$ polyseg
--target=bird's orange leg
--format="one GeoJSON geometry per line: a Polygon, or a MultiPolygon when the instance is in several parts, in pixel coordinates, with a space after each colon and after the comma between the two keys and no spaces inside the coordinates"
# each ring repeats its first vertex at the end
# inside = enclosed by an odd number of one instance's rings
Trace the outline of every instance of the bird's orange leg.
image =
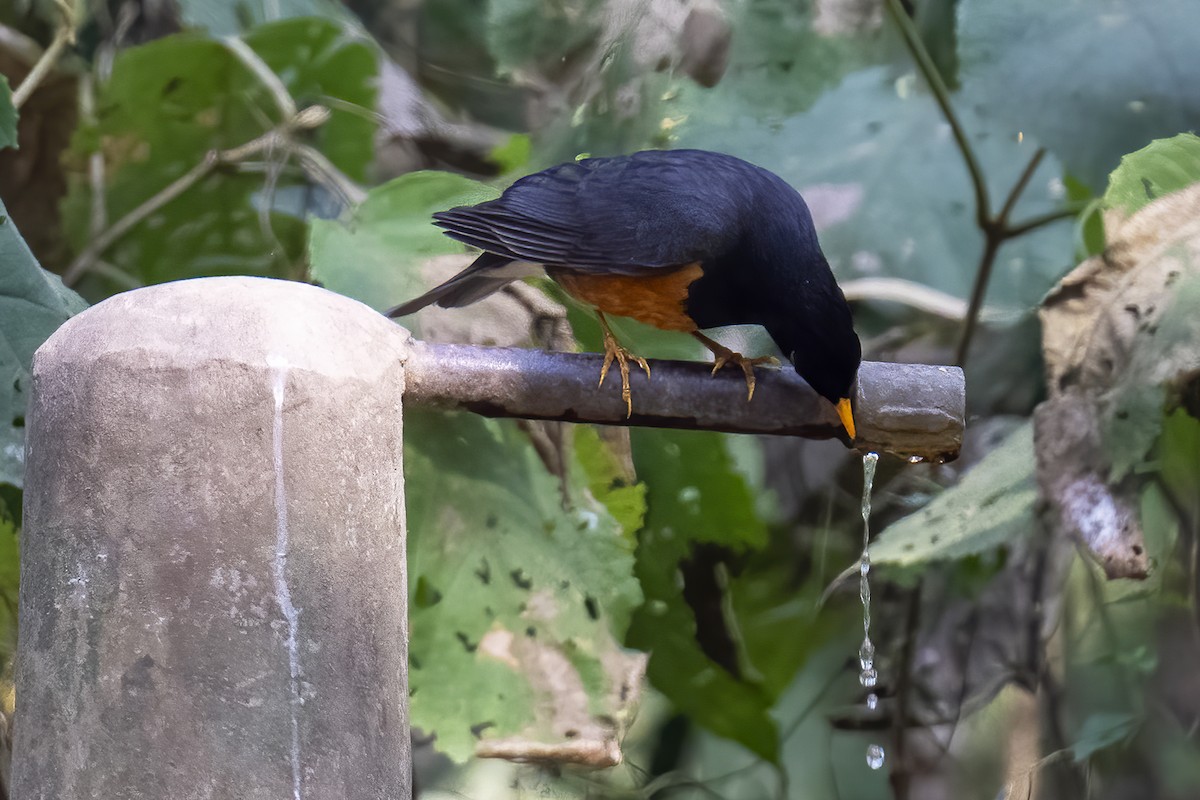
{"type": "Polygon", "coordinates": [[[622,385],[621,395],[627,406],[627,416],[631,416],[632,412],[631,395],[629,381],[629,360],[637,363],[645,372],[649,379],[651,370],[645,359],[632,353],[619,343],[609,326],[603,312],[597,310],[598,318],[602,329],[605,352],[605,356],[600,375],[598,386],[602,386],[610,367],[615,359],[621,375],[622,385]]]}
{"type": "Polygon", "coordinates": [[[739,366],[742,370],[746,380],[748,392],[748,403],[752,398],[755,390],[756,380],[753,370],[753,366],[764,365],[779,366],[779,361],[775,357],[768,356],[749,358],[729,349],[698,331],[693,331],[692,335],[714,354],[714,365],[712,371],[713,376],[724,366],[728,364],[739,366]]]}

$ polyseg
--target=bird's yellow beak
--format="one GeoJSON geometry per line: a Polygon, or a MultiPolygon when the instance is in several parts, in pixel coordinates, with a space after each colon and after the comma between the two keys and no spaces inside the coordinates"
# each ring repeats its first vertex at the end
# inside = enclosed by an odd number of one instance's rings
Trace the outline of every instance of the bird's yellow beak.
{"type": "Polygon", "coordinates": [[[841,398],[835,407],[843,425],[852,440],[856,438],[856,433],[851,406],[851,402],[849,398],[841,398]]]}

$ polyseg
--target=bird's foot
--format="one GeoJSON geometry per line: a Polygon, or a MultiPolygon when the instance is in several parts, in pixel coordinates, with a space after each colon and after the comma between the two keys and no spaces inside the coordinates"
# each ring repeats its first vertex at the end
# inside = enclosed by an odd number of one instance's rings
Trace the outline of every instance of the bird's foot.
{"type": "Polygon", "coordinates": [[[627,418],[632,415],[629,362],[632,361],[641,367],[649,379],[650,367],[645,359],[632,353],[618,342],[605,324],[604,329],[604,338],[605,356],[600,375],[598,386],[602,386],[610,368],[615,360],[621,375],[622,385],[621,396],[627,407],[627,418]]]}
{"type": "Polygon", "coordinates": [[[696,331],[693,335],[703,343],[714,355],[712,374],[714,375],[727,364],[740,367],[745,377],[748,391],[747,401],[752,400],[756,385],[756,378],[753,370],[755,366],[766,365],[777,367],[781,364],[775,357],[767,356],[749,358],[726,347],[696,331]]]}

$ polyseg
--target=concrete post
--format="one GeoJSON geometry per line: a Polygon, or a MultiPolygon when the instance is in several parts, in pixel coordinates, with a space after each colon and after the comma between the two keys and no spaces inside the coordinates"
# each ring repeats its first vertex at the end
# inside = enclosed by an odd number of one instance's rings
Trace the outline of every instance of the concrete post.
{"type": "Polygon", "coordinates": [[[215,278],[167,284],[115,296],[69,321],[36,353],[25,496],[13,781],[15,800],[258,798],[397,799],[410,798],[404,514],[400,411],[408,337],[404,330],[362,305],[312,286],[253,278],[215,278]]]}

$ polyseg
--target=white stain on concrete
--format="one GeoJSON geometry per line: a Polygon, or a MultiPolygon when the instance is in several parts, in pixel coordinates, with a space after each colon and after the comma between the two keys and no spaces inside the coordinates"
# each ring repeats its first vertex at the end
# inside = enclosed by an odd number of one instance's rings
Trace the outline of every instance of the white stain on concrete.
{"type": "Polygon", "coordinates": [[[297,641],[298,623],[298,611],[293,604],[286,572],[289,544],[286,489],[284,477],[283,446],[283,417],[284,397],[288,364],[282,357],[270,356],[266,361],[273,370],[274,417],[273,422],[273,463],[275,480],[276,543],[273,566],[275,597],[287,623],[286,647],[290,674],[290,701],[291,745],[290,749],[294,800],[301,800],[302,792],[298,710],[303,701],[301,696],[299,650],[297,641]]]}

